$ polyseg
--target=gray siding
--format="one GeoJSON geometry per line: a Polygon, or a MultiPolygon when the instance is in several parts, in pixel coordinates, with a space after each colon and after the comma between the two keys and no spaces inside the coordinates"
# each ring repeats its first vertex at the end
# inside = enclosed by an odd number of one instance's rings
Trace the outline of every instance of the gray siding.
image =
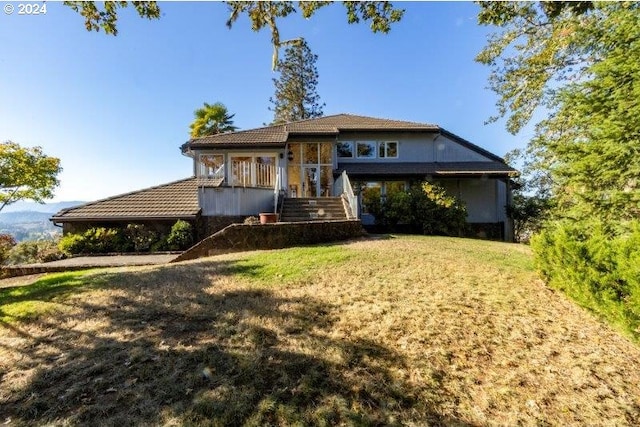
{"type": "Polygon", "coordinates": [[[502,180],[497,180],[497,197],[498,221],[507,221],[506,209],[507,201],[507,186],[506,182],[502,180]]]}
{"type": "Polygon", "coordinates": [[[466,205],[468,215],[466,220],[471,223],[489,223],[506,221],[506,217],[505,206],[507,202],[506,193],[506,184],[503,180],[480,178],[471,178],[469,179],[452,179],[439,181],[449,194],[454,195],[461,199],[466,205]]]}
{"type": "Polygon", "coordinates": [[[440,134],[435,140],[431,142],[433,153],[432,161],[437,162],[454,162],[477,161],[492,161],[481,154],[450,139],[440,134]]]}
{"type": "Polygon", "coordinates": [[[272,189],[234,187],[221,187],[217,188],[199,188],[199,199],[203,216],[231,216],[256,215],[261,212],[273,212],[274,208],[274,193],[272,189]]]}
{"type": "Polygon", "coordinates": [[[358,133],[339,136],[338,141],[397,141],[399,145],[398,159],[381,158],[360,159],[356,157],[350,158],[337,158],[338,162],[342,161],[351,163],[360,162],[449,162],[482,161],[494,161],[481,154],[443,135],[434,134],[382,133],[358,133]]]}

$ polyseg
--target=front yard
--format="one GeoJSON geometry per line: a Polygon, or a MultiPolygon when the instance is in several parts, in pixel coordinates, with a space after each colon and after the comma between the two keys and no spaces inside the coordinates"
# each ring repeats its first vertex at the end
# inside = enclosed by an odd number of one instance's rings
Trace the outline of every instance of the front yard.
{"type": "Polygon", "coordinates": [[[466,239],[402,236],[358,241],[342,244],[226,255],[166,266],[45,276],[26,287],[0,289],[0,421],[10,425],[35,424],[302,425],[640,425],[640,348],[537,280],[527,247],[466,239]]]}

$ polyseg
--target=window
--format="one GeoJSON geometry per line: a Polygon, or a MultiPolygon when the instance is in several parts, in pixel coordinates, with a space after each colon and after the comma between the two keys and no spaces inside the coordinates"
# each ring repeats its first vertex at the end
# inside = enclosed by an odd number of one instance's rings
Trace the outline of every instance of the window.
{"type": "Polygon", "coordinates": [[[303,163],[308,164],[318,164],[318,143],[308,143],[306,144],[302,144],[303,152],[303,163]]]}
{"type": "Polygon", "coordinates": [[[357,141],[357,158],[376,158],[376,143],[368,141],[357,141]]]}
{"type": "Polygon", "coordinates": [[[379,148],[378,156],[381,158],[398,158],[398,142],[379,142],[378,148],[379,148]]]}
{"type": "Polygon", "coordinates": [[[337,146],[337,156],[340,158],[352,158],[354,157],[353,150],[353,143],[351,142],[338,142],[336,148],[337,146]]]}
{"type": "Polygon", "coordinates": [[[224,178],[224,156],[221,154],[216,155],[212,154],[204,154],[200,156],[200,176],[214,178],[224,178]]]}

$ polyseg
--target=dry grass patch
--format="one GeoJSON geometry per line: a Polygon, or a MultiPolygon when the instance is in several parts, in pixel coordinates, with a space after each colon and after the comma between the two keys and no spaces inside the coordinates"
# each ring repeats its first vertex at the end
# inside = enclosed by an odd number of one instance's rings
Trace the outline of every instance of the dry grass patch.
{"type": "Polygon", "coordinates": [[[228,255],[169,266],[140,268],[134,271],[83,276],[84,286],[54,290],[41,298],[55,301],[57,310],[3,322],[0,334],[0,421],[10,419],[10,425],[32,424],[267,425],[640,425],[640,350],[535,279],[528,250],[521,246],[471,240],[421,237],[402,237],[314,247],[228,255]]]}

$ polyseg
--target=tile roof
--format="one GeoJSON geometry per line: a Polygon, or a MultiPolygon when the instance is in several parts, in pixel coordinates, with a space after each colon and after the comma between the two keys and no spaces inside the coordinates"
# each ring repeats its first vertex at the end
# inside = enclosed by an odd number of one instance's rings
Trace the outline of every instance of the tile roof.
{"type": "Polygon", "coordinates": [[[437,125],[377,118],[348,114],[339,114],[289,123],[285,126],[289,133],[304,133],[327,132],[333,131],[337,133],[340,131],[360,131],[369,130],[373,131],[386,130],[393,130],[397,131],[406,130],[427,130],[436,131],[439,129],[437,125]]]}
{"type": "Polygon", "coordinates": [[[491,175],[508,175],[510,176],[519,174],[516,170],[501,162],[493,161],[487,162],[411,162],[403,163],[399,162],[389,163],[340,163],[337,171],[341,173],[344,169],[350,177],[374,175],[389,176],[428,175],[480,175],[484,174],[491,175]]]}
{"type": "Polygon", "coordinates": [[[286,144],[289,135],[336,135],[342,131],[436,131],[440,129],[437,125],[377,118],[348,114],[338,114],[319,118],[303,120],[284,124],[242,131],[225,133],[199,138],[192,139],[182,146],[183,152],[188,148],[202,148],[213,145],[231,145],[286,144]]]}
{"type": "Polygon", "coordinates": [[[200,211],[198,200],[198,186],[221,186],[222,180],[203,179],[192,177],[189,178],[124,194],[70,208],[64,209],[54,215],[50,220],[57,222],[100,220],[187,219],[196,217],[200,211]]]}
{"type": "Polygon", "coordinates": [[[234,132],[229,132],[198,138],[191,139],[181,147],[184,152],[187,148],[205,147],[212,145],[247,145],[266,144],[270,145],[275,144],[285,144],[287,140],[287,133],[285,129],[285,125],[279,125],[267,127],[247,130],[234,132]]]}

